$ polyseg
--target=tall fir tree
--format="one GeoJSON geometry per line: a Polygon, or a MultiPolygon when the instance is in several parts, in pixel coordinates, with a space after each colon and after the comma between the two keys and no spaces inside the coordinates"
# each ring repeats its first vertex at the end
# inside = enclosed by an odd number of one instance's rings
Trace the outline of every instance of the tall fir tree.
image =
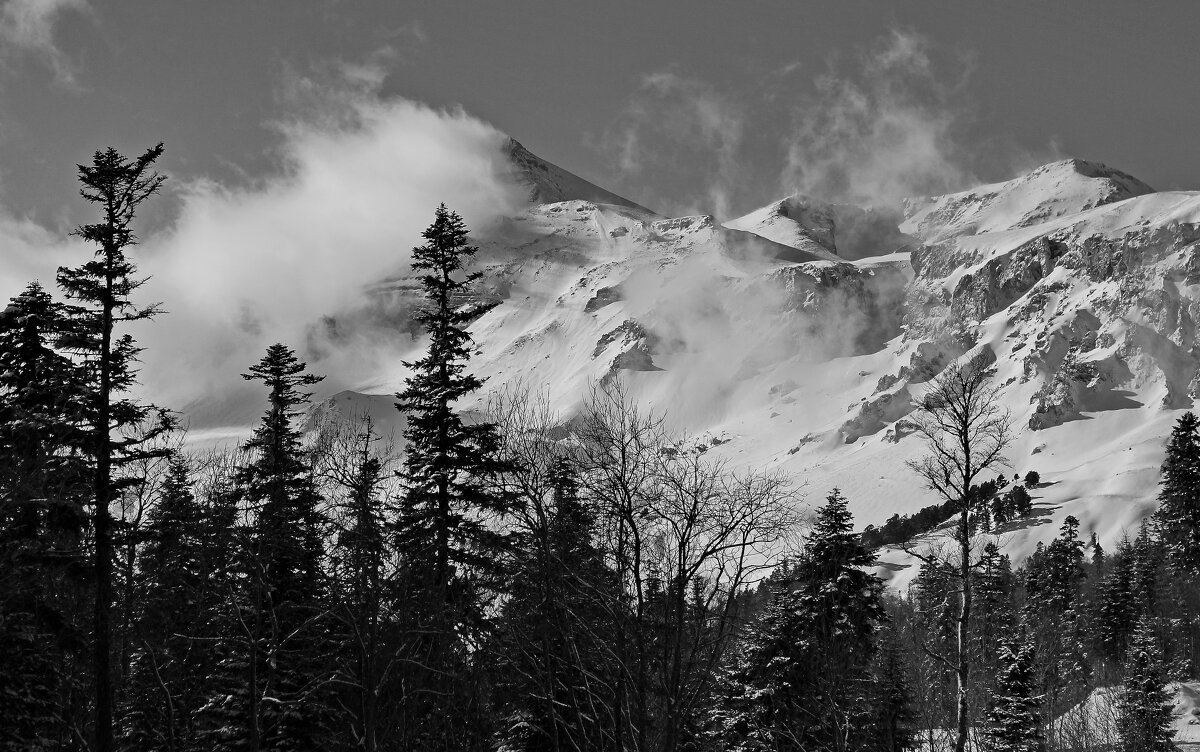
{"type": "Polygon", "coordinates": [[[269,408],[242,452],[248,461],[236,469],[233,489],[244,514],[251,515],[239,561],[241,589],[230,603],[222,657],[222,683],[206,706],[210,742],[216,749],[300,751],[322,748],[328,741],[330,705],[327,701],[329,648],[323,560],[323,514],[299,423],[311,395],[302,389],[319,381],[285,344],[273,344],[243,378],[262,382],[269,388],[269,408]]]}
{"type": "Polygon", "coordinates": [[[795,579],[776,594],[774,601],[750,632],[747,643],[731,674],[720,724],[728,750],[853,750],[874,743],[867,705],[871,692],[870,665],[875,652],[875,632],[886,616],[881,603],[882,582],[866,569],[875,559],[853,530],[846,499],[835,488],[821,508],[794,572],[795,579]]]}
{"type": "Polygon", "coordinates": [[[1016,610],[1013,597],[1015,586],[1015,580],[1008,557],[1001,554],[998,545],[988,542],[981,555],[976,580],[975,613],[973,627],[973,659],[980,669],[979,673],[986,685],[996,675],[1002,661],[1000,653],[1002,636],[1009,634],[1016,624],[1016,610]]]}
{"type": "Polygon", "coordinates": [[[1176,423],[1167,444],[1160,485],[1158,517],[1160,530],[1172,565],[1179,569],[1194,572],[1200,571],[1200,419],[1191,412],[1186,412],[1176,423]]]}
{"type": "Polygon", "coordinates": [[[1026,583],[1025,624],[1032,632],[1039,664],[1043,704],[1047,713],[1057,715],[1084,698],[1088,690],[1089,662],[1085,654],[1086,624],[1077,608],[1085,576],[1083,542],[1078,535],[1078,520],[1072,516],[1067,516],[1058,535],[1048,546],[1039,548],[1027,564],[1026,583]]]}
{"type": "Polygon", "coordinates": [[[1011,643],[1001,648],[1001,661],[1003,665],[997,678],[992,700],[986,716],[985,749],[989,752],[1045,752],[1046,746],[1041,725],[1037,687],[1038,682],[1034,670],[1034,645],[1028,641],[1019,646],[1011,643]]]}
{"type": "Polygon", "coordinates": [[[1127,643],[1140,615],[1140,599],[1134,596],[1135,574],[1135,558],[1132,545],[1127,537],[1123,537],[1108,562],[1107,571],[1099,586],[1094,604],[1093,637],[1100,655],[1113,662],[1123,662],[1127,643]]]}
{"type": "Polygon", "coordinates": [[[1176,749],[1173,740],[1176,731],[1172,728],[1173,693],[1169,689],[1153,619],[1144,616],[1139,621],[1132,636],[1126,662],[1126,671],[1117,709],[1118,749],[1122,752],[1171,752],[1176,749]]]}
{"type": "Polygon", "coordinates": [[[474,685],[468,677],[468,643],[486,620],[485,592],[499,585],[497,568],[504,538],[491,521],[508,510],[509,500],[493,481],[502,469],[499,434],[493,423],[464,421],[459,403],[482,387],[482,381],[465,370],[473,347],[467,326],[477,313],[466,301],[468,289],[479,273],[457,276],[477,251],[461,218],[441,204],[432,223],[423,233],[426,243],[412,250],[412,270],[419,272],[427,306],[415,316],[431,339],[425,356],[406,365],[412,372],[396,404],[407,420],[405,461],[401,476],[404,486],[397,528],[397,545],[404,563],[413,638],[407,651],[414,682],[408,705],[407,743],[411,749],[468,749],[478,745],[475,706],[470,698],[474,685]],[[467,703],[459,712],[448,709],[447,702],[467,703]]]}
{"type": "Polygon", "coordinates": [[[143,448],[155,437],[173,427],[168,414],[162,411],[141,436],[119,436],[120,430],[145,425],[153,410],[124,396],[135,382],[135,365],[139,349],[130,335],[118,333],[121,325],[152,318],[159,312],[156,306],[138,307],[130,297],[146,281],[136,277],[137,267],[125,254],[137,242],[132,226],[136,212],[145,201],[158,192],[165,179],[151,168],[164,149],[160,144],[131,160],[111,148],[95,153],[91,165],[77,165],[82,197],[99,207],[99,221],[82,225],[73,233],[96,248],[93,259],[76,268],[59,267],[57,278],[59,286],[74,304],[69,307],[69,335],[62,342],[83,360],[88,378],[87,407],[91,433],[87,451],[92,463],[93,544],[95,585],[92,630],[95,694],[94,752],[112,752],[114,744],[113,708],[114,691],[112,607],[113,597],[113,520],[110,508],[123,486],[136,480],[121,477],[122,466],[162,451],[143,448]]]}

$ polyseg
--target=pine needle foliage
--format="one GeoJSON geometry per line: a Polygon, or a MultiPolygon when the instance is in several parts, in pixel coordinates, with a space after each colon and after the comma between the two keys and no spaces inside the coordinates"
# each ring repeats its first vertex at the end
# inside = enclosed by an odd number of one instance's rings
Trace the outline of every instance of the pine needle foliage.
{"type": "Polygon", "coordinates": [[[1118,749],[1122,752],[1173,752],[1176,748],[1173,742],[1175,731],[1172,727],[1173,692],[1169,689],[1161,651],[1152,618],[1144,617],[1139,620],[1131,639],[1127,657],[1125,677],[1118,705],[1118,749]]]}
{"type": "Polygon", "coordinates": [[[1194,413],[1188,412],[1179,418],[1168,441],[1160,485],[1159,508],[1156,514],[1170,563],[1178,570],[1200,573],[1200,421],[1194,413]]]}
{"type": "Polygon", "coordinates": [[[1038,680],[1035,674],[1033,643],[1027,642],[1021,645],[1009,644],[1002,647],[1000,657],[1002,665],[986,720],[986,749],[990,752],[1045,752],[1046,746],[1042,732],[1037,693],[1038,680]]]}

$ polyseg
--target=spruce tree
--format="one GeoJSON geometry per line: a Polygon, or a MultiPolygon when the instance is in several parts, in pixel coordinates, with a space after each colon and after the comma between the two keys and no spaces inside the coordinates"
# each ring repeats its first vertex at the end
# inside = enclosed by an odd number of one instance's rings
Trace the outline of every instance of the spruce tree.
{"type": "Polygon", "coordinates": [[[1168,686],[1161,654],[1152,619],[1144,617],[1138,622],[1132,637],[1126,662],[1125,677],[1117,709],[1118,749],[1122,752],[1171,752],[1176,749],[1173,740],[1176,731],[1172,728],[1173,714],[1173,695],[1168,686]]]}
{"type": "Polygon", "coordinates": [[[236,469],[233,489],[244,514],[251,515],[239,561],[241,587],[224,618],[227,626],[223,643],[221,685],[206,706],[209,740],[216,749],[285,750],[298,752],[321,748],[327,741],[330,708],[327,702],[329,646],[324,577],[322,570],[323,546],[320,501],[298,424],[311,395],[302,389],[319,381],[286,345],[274,344],[243,378],[262,382],[269,388],[269,407],[252,438],[242,448],[247,461],[236,469]]]}
{"type": "Polygon", "coordinates": [[[1003,665],[997,678],[992,700],[986,717],[986,749],[990,752],[1044,752],[1046,747],[1041,728],[1037,690],[1037,680],[1034,671],[1034,647],[1031,641],[1019,646],[1010,643],[1001,648],[1001,661],[1003,665]]]}
{"type": "Polygon", "coordinates": [[[729,750],[854,750],[871,741],[867,702],[872,693],[869,669],[874,653],[876,628],[886,617],[881,604],[882,583],[866,569],[875,559],[853,531],[845,498],[835,489],[817,514],[816,523],[796,566],[794,581],[777,593],[773,603],[754,627],[730,677],[726,701],[720,723],[729,750]]]}
{"type": "Polygon", "coordinates": [[[405,461],[401,476],[404,486],[396,538],[405,571],[409,603],[409,665],[414,673],[412,699],[407,710],[410,748],[460,749],[479,744],[471,738],[476,718],[468,713],[448,711],[447,701],[469,702],[475,684],[467,678],[468,642],[485,624],[485,592],[500,585],[497,574],[504,537],[490,521],[507,510],[509,500],[493,482],[503,466],[499,458],[500,440],[494,424],[464,420],[459,403],[482,387],[482,381],[466,371],[472,344],[467,326],[477,312],[462,303],[478,273],[456,277],[476,252],[461,218],[443,205],[436,210],[434,222],[423,233],[426,243],[412,250],[412,268],[419,273],[427,305],[415,316],[431,339],[425,356],[405,365],[412,371],[396,404],[407,420],[405,461]]]}
{"type": "Polygon", "coordinates": [[[1094,607],[1094,637],[1100,654],[1111,661],[1120,662],[1124,660],[1126,646],[1140,615],[1140,599],[1134,596],[1135,560],[1132,546],[1126,536],[1118,544],[1114,554],[1109,560],[1107,571],[1099,587],[1094,607]]]}
{"type": "Polygon", "coordinates": [[[1160,485],[1158,517],[1161,531],[1172,565],[1181,570],[1200,571],[1200,421],[1194,413],[1186,412],[1177,422],[1168,441],[1160,485]]]}
{"type": "Polygon", "coordinates": [[[54,347],[63,325],[61,309],[37,283],[32,283],[0,313],[0,699],[0,750],[24,750],[71,738],[71,729],[86,723],[77,713],[81,689],[76,662],[82,657],[84,629],[77,612],[86,604],[81,543],[86,518],[83,509],[91,479],[81,453],[87,443],[82,372],[54,347]]]}
{"type": "Polygon", "coordinates": [[[74,234],[97,247],[93,259],[76,268],[60,267],[57,277],[59,287],[74,304],[69,307],[70,331],[63,343],[83,360],[88,378],[87,408],[90,425],[88,455],[92,463],[92,487],[95,590],[93,596],[93,644],[95,697],[94,752],[110,752],[113,748],[113,684],[111,611],[113,599],[113,521],[110,509],[123,485],[132,481],[121,478],[121,466],[160,452],[143,448],[147,442],[173,426],[168,416],[161,411],[146,433],[139,437],[115,437],[120,430],[146,424],[153,410],[121,395],[135,384],[135,363],[139,350],[130,334],[118,334],[121,325],[152,318],[158,311],[157,306],[137,307],[130,297],[146,281],[136,277],[136,266],[125,253],[137,241],[131,225],[139,207],[159,190],[165,179],[151,168],[164,149],[160,143],[135,159],[128,159],[112,148],[96,152],[90,165],[77,165],[82,198],[99,206],[99,221],[78,227],[74,234]]]}
{"type": "Polygon", "coordinates": [[[995,676],[1000,664],[1000,644],[1002,636],[1008,634],[1016,623],[1016,611],[1013,599],[1015,583],[1008,557],[1001,554],[998,546],[990,541],[984,548],[976,581],[976,613],[973,634],[976,659],[985,682],[995,676]]]}

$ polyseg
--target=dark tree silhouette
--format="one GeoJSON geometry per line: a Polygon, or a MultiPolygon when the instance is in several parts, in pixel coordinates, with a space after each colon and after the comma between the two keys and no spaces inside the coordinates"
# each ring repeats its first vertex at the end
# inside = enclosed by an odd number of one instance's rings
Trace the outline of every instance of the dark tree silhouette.
{"type": "Polygon", "coordinates": [[[157,306],[138,307],[130,297],[146,281],[136,277],[136,266],[125,254],[137,241],[131,225],[139,207],[159,190],[165,179],[151,168],[163,151],[161,143],[132,160],[111,149],[96,152],[90,165],[77,165],[82,197],[99,208],[99,221],[81,226],[73,233],[97,248],[93,259],[78,267],[58,269],[58,285],[75,304],[69,307],[70,331],[63,343],[84,360],[89,382],[87,399],[91,431],[89,454],[93,462],[93,518],[95,587],[93,625],[96,719],[94,732],[96,752],[110,752],[113,748],[113,640],[111,620],[113,571],[113,523],[110,508],[119,490],[130,481],[120,477],[120,467],[162,450],[142,450],[143,445],[172,426],[168,415],[162,411],[145,436],[113,436],[122,429],[146,424],[152,409],[120,395],[134,385],[136,356],[140,351],[129,334],[118,335],[118,326],[154,317],[159,311],[157,306]]]}

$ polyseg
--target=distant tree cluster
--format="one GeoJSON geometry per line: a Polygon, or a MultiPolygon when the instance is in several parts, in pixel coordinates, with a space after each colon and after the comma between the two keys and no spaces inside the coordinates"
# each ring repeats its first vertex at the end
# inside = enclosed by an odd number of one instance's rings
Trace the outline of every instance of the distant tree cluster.
{"type": "MultiPolygon", "coordinates": [[[[1024,485],[1017,484],[1010,487],[1007,478],[1000,476],[971,487],[972,515],[976,523],[985,531],[1012,521],[1028,517],[1032,514],[1032,498],[1027,489],[1036,486],[1039,480],[1038,474],[1032,470],[1026,477],[1024,485]]],[[[956,515],[957,509],[956,502],[947,501],[927,506],[910,515],[893,514],[880,528],[870,524],[862,533],[863,543],[872,548],[900,545],[932,531],[956,515]]]]}
{"type": "Polygon", "coordinates": [[[265,406],[254,433],[235,452],[187,453],[168,412],[131,399],[139,349],[126,329],[158,313],[132,301],[141,281],[130,258],[135,211],[159,190],[158,146],[133,160],[107,149],[79,171],[84,198],[99,208],[99,221],[78,229],[96,255],[57,275],[62,301],[34,282],[0,311],[0,751],[331,751],[896,752],[918,748],[1034,752],[1055,749],[1171,750],[1171,681],[1195,677],[1200,639],[1200,422],[1184,414],[1167,445],[1158,514],[1107,554],[1073,516],[1016,569],[993,533],[1030,511],[1036,472],[1011,487],[997,472],[1010,436],[987,370],[970,364],[949,366],[919,404],[917,424],[929,453],[911,466],[940,503],[856,535],[847,498],[831,490],[800,539],[798,499],[788,477],[732,468],[667,431],[664,418],[640,407],[618,382],[597,389],[569,423],[534,393],[500,394],[480,420],[461,408],[483,385],[469,370],[473,247],[461,218],[442,205],[411,256],[426,302],[417,319],[429,342],[395,399],[407,427],[395,442],[369,419],[329,415],[310,404],[318,377],[288,345],[275,343],[242,376],[262,388],[265,406]],[[905,543],[920,565],[906,593],[890,592],[872,568],[877,545],[905,543]],[[1079,718],[1081,701],[1098,687],[1111,690],[1110,718],[1079,718]],[[916,549],[910,539],[948,521],[948,534],[916,549]]]}

